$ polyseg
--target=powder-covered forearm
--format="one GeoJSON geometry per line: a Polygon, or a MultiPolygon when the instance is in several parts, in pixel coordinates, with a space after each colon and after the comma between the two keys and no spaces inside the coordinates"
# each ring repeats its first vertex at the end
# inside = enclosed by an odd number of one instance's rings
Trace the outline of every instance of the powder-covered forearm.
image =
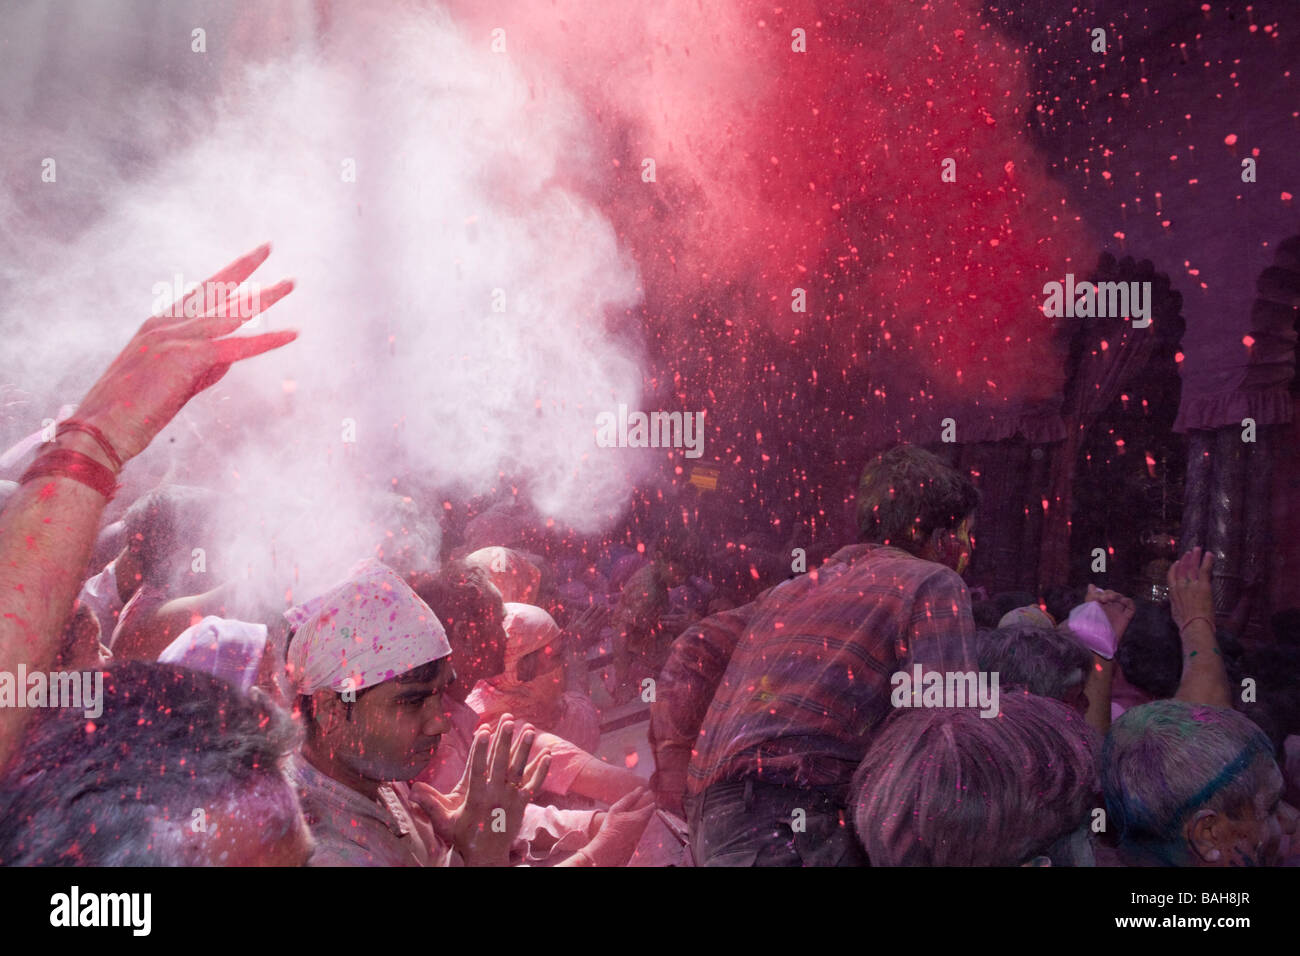
{"type": "MultiPolygon", "coordinates": [[[[43,477],[22,484],[0,516],[0,671],[15,672],[21,663],[29,670],[46,670],[58,653],[60,637],[83,578],[106,499],[96,491],[76,481],[61,477],[43,477]]],[[[18,744],[27,708],[0,708],[0,768],[5,766],[18,744]]]]}

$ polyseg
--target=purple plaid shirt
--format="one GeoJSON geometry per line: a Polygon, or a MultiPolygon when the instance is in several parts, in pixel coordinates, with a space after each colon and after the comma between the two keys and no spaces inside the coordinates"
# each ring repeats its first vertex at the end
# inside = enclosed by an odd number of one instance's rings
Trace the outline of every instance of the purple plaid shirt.
{"type": "Polygon", "coordinates": [[[749,605],[701,621],[677,638],[658,682],[650,729],[661,774],[679,774],[689,758],[687,793],[698,794],[711,785],[752,775],[787,787],[844,786],[865,755],[874,729],[889,710],[891,674],[917,661],[942,670],[975,670],[974,627],[967,590],[955,571],[886,545],[856,545],[844,548],[820,568],[768,590],[749,605]]]}

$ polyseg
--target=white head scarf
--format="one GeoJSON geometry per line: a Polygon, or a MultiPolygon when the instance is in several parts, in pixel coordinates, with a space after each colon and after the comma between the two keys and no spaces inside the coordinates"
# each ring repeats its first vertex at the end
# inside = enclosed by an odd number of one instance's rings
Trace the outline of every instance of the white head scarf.
{"type": "Polygon", "coordinates": [[[363,690],[452,653],[444,629],[434,613],[392,569],[370,558],[357,564],[344,582],[318,597],[285,612],[285,617],[296,631],[289,646],[286,666],[297,693],[307,695],[326,687],[338,692],[363,690]]]}
{"type": "Polygon", "coordinates": [[[264,624],[251,623],[209,615],[180,634],[159,656],[158,662],[175,664],[206,672],[229,681],[245,691],[249,690],[255,682],[267,640],[267,628],[264,624]]]}

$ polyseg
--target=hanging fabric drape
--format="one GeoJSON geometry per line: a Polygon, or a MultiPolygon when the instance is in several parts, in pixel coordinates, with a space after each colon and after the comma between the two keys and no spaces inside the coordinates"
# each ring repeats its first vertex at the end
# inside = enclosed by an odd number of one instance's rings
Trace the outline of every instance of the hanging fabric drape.
{"type": "Polygon", "coordinates": [[[1069,572],[1071,510],[1074,478],[1079,452],[1099,417],[1148,363],[1162,344],[1182,338],[1183,324],[1180,316],[1181,296],[1171,290],[1167,276],[1156,274],[1150,261],[1135,264],[1129,257],[1118,263],[1108,254],[1101,257],[1096,274],[1088,279],[1093,282],[1151,282],[1151,322],[1146,328],[1136,328],[1125,317],[1080,319],[1075,338],[1076,348],[1082,341],[1082,354],[1066,387],[1063,415],[1067,431],[1064,442],[1053,452],[1050,489],[1045,507],[1039,569],[1039,590],[1066,583],[1069,572]]]}

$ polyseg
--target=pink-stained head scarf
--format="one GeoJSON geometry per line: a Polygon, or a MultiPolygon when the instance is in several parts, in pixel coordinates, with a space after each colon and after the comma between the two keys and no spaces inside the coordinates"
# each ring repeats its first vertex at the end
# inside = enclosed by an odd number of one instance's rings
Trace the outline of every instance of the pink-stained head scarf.
{"type": "Polygon", "coordinates": [[[289,676],[298,694],[309,695],[325,687],[338,692],[363,690],[452,653],[442,625],[433,612],[392,569],[370,558],[355,565],[346,580],[326,593],[286,612],[285,617],[296,631],[289,646],[286,663],[289,676]]]}
{"type": "Polygon", "coordinates": [[[494,546],[478,549],[464,558],[468,565],[482,568],[501,595],[503,602],[533,603],[538,599],[541,571],[518,552],[508,548],[494,546]]]}
{"type": "Polygon", "coordinates": [[[255,682],[267,640],[267,627],[263,624],[246,622],[209,615],[180,634],[159,656],[158,662],[175,664],[206,672],[229,681],[245,691],[249,690],[255,682]]]}
{"type": "Polygon", "coordinates": [[[509,602],[504,605],[505,612],[504,627],[507,636],[504,673],[505,683],[512,683],[518,680],[517,667],[520,660],[527,655],[555,643],[561,634],[560,629],[549,613],[543,609],[529,604],[509,602]]]}

